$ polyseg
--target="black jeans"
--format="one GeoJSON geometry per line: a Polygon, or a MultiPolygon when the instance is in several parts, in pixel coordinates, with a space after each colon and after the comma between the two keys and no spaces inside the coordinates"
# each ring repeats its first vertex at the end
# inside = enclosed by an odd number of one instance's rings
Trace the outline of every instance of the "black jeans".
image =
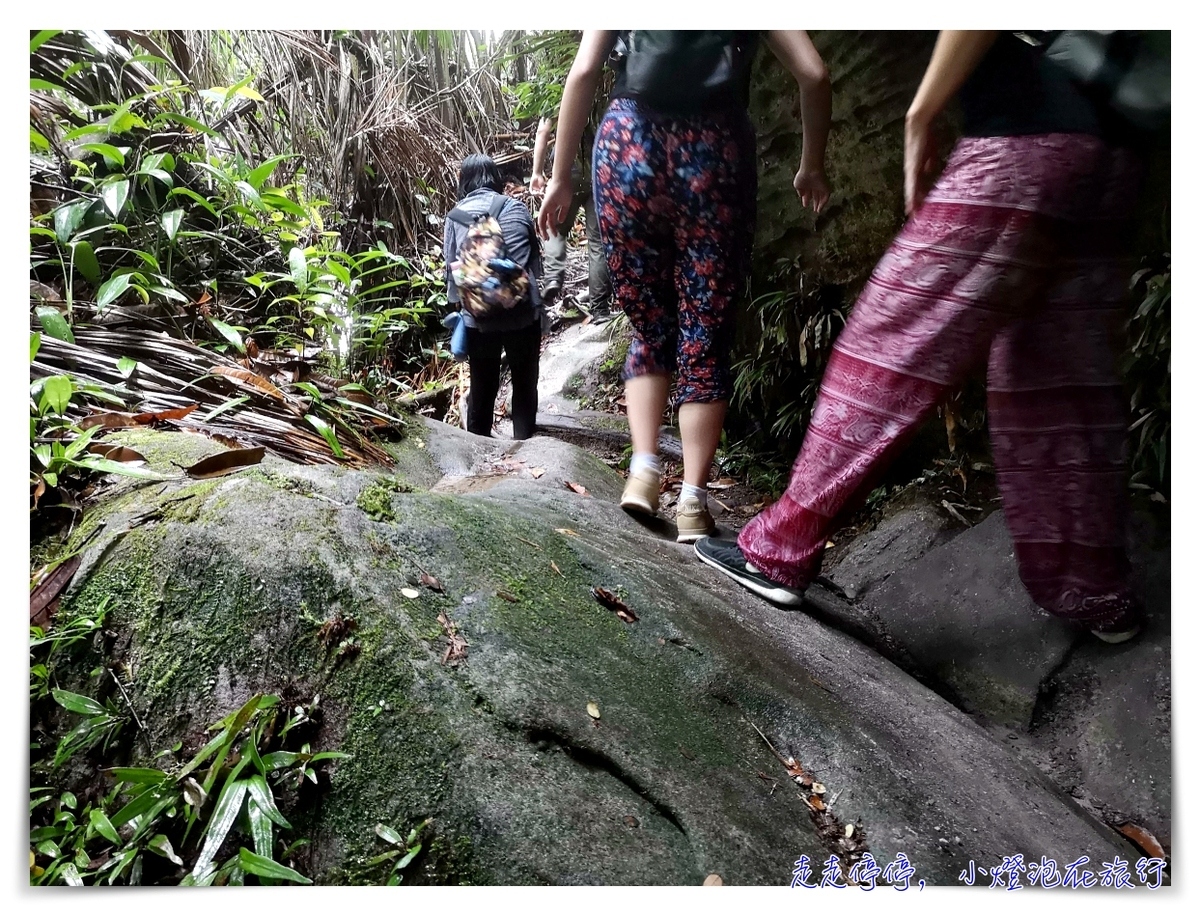
{"type": "Polygon", "coordinates": [[[541,337],[541,321],[535,321],[526,327],[514,330],[490,332],[469,327],[467,331],[468,355],[471,384],[467,407],[467,430],[476,435],[491,436],[494,406],[499,389],[502,351],[507,354],[512,382],[512,414],[514,439],[522,440],[531,437],[535,431],[538,392],[537,388],[541,337]]]}

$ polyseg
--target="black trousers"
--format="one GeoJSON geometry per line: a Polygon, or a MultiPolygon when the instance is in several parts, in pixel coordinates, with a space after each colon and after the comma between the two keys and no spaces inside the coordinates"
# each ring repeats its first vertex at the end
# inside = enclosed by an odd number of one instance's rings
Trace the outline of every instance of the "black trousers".
{"type": "Polygon", "coordinates": [[[471,384],[467,407],[467,430],[474,434],[490,437],[496,396],[499,392],[502,351],[507,354],[512,383],[512,414],[514,439],[522,440],[531,437],[535,431],[538,392],[537,388],[541,337],[541,321],[535,321],[526,327],[507,331],[482,331],[473,327],[467,330],[468,354],[471,384]]]}

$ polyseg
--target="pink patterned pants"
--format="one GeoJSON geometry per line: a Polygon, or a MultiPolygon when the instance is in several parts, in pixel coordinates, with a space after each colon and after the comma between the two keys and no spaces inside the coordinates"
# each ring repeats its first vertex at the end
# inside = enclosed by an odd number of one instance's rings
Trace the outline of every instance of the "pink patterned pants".
{"type": "Polygon", "coordinates": [[[1140,615],[1129,589],[1126,551],[1126,403],[1115,369],[1115,336],[1121,325],[1129,265],[1120,253],[1137,193],[1139,170],[1134,157],[1085,134],[963,138],[919,212],[909,220],[874,270],[833,349],[804,442],[783,497],[744,528],[737,542],[748,560],[780,584],[803,588],[817,575],[825,542],[847,512],[859,506],[888,462],[901,450],[949,388],[962,382],[973,367],[987,360],[990,426],[996,473],[1021,577],[1036,603],[1050,613],[1096,629],[1127,629],[1140,615]]]}

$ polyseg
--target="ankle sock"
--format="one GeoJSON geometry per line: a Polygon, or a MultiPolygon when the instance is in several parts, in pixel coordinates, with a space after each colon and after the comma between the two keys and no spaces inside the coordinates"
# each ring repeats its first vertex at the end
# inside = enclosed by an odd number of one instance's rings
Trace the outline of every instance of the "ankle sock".
{"type": "Polygon", "coordinates": [[[656,454],[634,452],[631,458],[629,471],[631,475],[635,475],[644,470],[651,470],[656,473],[661,473],[659,458],[656,454]]]}
{"type": "Polygon", "coordinates": [[[697,487],[685,482],[681,486],[680,499],[681,502],[686,499],[691,498],[698,500],[702,508],[707,508],[708,496],[707,488],[701,487],[697,487]]]}

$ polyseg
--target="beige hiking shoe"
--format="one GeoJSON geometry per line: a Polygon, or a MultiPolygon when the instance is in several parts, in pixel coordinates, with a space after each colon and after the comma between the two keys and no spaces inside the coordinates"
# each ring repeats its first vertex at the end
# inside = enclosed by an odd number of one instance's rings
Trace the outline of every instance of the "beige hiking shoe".
{"type": "Polygon", "coordinates": [[[652,516],[657,514],[659,507],[660,486],[661,478],[658,472],[651,470],[643,470],[636,474],[630,474],[625,485],[620,504],[621,508],[652,516]]]}
{"type": "Polygon", "coordinates": [[[691,498],[682,500],[678,503],[676,516],[677,534],[677,543],[692,543],[715,533],[715,524],[711,514],[706,507],[702,507],[698,499],[691,498]]]}

